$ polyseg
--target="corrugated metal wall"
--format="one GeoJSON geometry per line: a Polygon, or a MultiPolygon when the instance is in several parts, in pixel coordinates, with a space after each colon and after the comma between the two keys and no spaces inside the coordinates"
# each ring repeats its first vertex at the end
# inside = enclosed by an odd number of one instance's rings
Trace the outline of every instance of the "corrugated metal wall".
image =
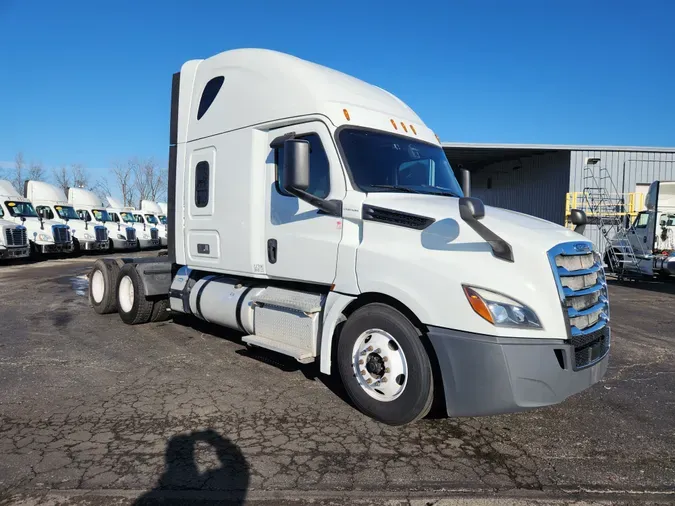
{"type": "Polygon", "coordinates": [[[565,195],[568,190],[570,178],[570,151],[560,151],[552,153],[524,157],[517,161],[499,162],[488,165],[472,174],[471,189],[472,196],[480,198],[485,204],[521,212],[545,219],[561,225],[564,223],[565,195]],[[520,169],[512,170],[520,164],[520,169]],[[488,180],[492,185],[488,189],[488,180]]]}
{"type": "MultiPolygon", "coordinates": [[[[675,180],[675,152],[631,151],[585,150],[583,151],[572,151],[570,158],[570,171],[569,192],[582,192],[585,186],[593,183],[584,181],[586,171],[585,161],[587,157],[596,158],[601,160],[593,167],[597,178],[601,168],[606,169],[618,193],[631,193],[636,191],[636,184],[649,184],[655,180],[675,180]]],[[[584,235],[591,239],[600,251],[604,251],[606,242],[597,227],[589,224],[584,235]]],[[[615,193],[608,181],[604,185],[610,193],[615,193]]]]}

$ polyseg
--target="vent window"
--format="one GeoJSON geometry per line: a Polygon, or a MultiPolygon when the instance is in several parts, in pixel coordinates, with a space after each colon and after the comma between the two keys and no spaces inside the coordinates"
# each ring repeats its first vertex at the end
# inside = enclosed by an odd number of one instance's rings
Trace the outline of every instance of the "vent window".
{"type": "Polygon", "coordinates": [[[214,101],[223,84],[224,80],[224,76],[219,76],[210,80],[206,85],[203,90],[198,109],[197,120],[201,119],[210,107],[214,101]]]}

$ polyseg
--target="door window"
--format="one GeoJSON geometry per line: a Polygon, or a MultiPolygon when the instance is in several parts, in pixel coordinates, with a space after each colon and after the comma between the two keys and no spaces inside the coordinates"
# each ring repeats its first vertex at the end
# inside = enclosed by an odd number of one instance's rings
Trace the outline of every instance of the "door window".
{"type": "Polygon", "coordinates": [[[54,215],[52,211],[49,206],[37,206],[36,209],[38,213],[38,215],[42,217],[43,219],[50,220],[54,219],[54,215]]]}
{"type": "MultiPolygon", "coordinates": [[[[328,158],[318,134],[314,133],[297,137],[310,142],[310,177],[309,186],[306,192],[320,198],[326,198],[330,192],[330,175],[328,158]]],[[[275,159],[277,175],[277,191],[283,195],[291,196],[283,190],[283,160],[284,150],[283,145],[275,149],[275,159]]]]}
{"type": "Polygon", "coordinates": [[[640,213],[639,213],[636,219],[634,224],[634,228],[638,229],[647,227],[649,221],[649,217],[650,213],[646,212],[642,212],[640,213]]]}

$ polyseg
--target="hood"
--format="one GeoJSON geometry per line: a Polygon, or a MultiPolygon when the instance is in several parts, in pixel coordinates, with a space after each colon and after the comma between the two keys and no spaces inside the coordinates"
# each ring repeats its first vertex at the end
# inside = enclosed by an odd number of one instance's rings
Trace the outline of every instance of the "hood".
{"type": "MultiPolygon", "coordinates": [[[[485,216],[479,221],[502,238],[513,247],[515,257],[518,247],[526,247],[530,251],[534,249],[545,251],[562,242],[588,240],[574,231],[552,222],[521,213],[490,206],[485,206],[485,216]]],[[[365,200],[364,204],[400,211],[435,219],[435,224],[449,220],[454,220],[463,233],[465,229],[475,235],[477,239],[482,240],[460,217],[458,198],[441,196],[391,193],[370,193],[365,200]]],[[[429,233],[438,233],[441,229],[450,231],[451,227],[437,227],[429,227],[429,233]]],[[[451,233],[446,239],[452,240],[451,233]]]]}

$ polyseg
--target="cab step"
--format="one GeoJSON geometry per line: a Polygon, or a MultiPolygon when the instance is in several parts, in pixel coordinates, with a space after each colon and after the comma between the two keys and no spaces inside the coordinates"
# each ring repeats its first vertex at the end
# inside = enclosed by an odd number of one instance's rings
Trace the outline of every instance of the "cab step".
{"type": "Polygon", "coordinates": [[[298,348],[289,344],[268,338],[255,335],[247,335],[242,338],[243,341],[248,344],[257,346],[295,358],[299,362],[305,364],[313,362],[316,359],[310,351],[298,348]]]}

